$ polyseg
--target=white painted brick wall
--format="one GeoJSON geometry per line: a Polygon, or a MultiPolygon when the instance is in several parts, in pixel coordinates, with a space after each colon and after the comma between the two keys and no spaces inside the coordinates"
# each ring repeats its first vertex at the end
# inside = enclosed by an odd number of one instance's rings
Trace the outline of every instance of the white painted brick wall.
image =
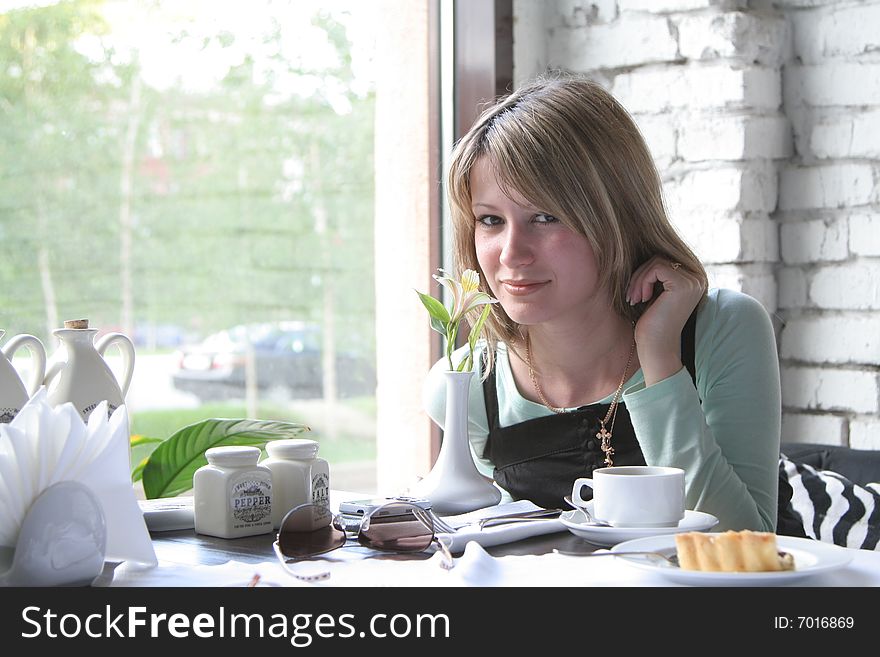
{"type": "Polygon", "coordinates": [[[849,256],[848,226],[846,219],[817,219],[791,222],[782,224],[780,228],[780,240],[782,261],[788,264],[806,264],[810,263],[846,260],[849,256]]]}
{"type": "Polygon", "coordinates": [[[794,54],[804,62],[810,64],[830,59],[847,59],[867,55],[875,57],[880,53],[880,5],[861,2],[856,4],[841,3],[831,11],[813,12],[791,12],[794,54]]]}
{"type": "Polygon", "coordinates": [[[880,165],[864,163],[841,163],[809,167],[787,167],[781,173],[779,187],[779,209],[790,210],[849,207],[880,203],[880,165]]]}
{"type": "Polygon", "coordinates": [[[566,66],[581,70],[623,67],[654,62],[670,62],[676,59],[678,46],[671,32],[671,27],[666,18],[647,16],[626,16],[609,24],[598,24],[588,29],[560,27],[555,30],[549,43],[548,53],[551,64],[565,62],[566,66]]]}
{"type": "Polygon", "coordinates": [[[710,160],[738,160],[762,158],[789,158],[792,153],[792,142],[788,118],[780,116],[711,114],[706,116],[695,117],[683,125],[678,144],[678,152],[684,160],[696,162],[710,160]]]}
{"type": "Polygon", "coordinates": [[[780,337],[780,357],[808,363],[857,364],[872,365],[880,362],[880,320],[875,315],[866,313],[839,315],[807,315],[787,320],[780,337]]]}
{"type": "MultiPolygon", "coordinates": [[[[774,4],[780,7],[789,8],[801,8],[822,7],[830,5],[838,4],[842,2],[847,2],[847,0],[775,0],[774,4]]],[[[857,1],[864,1],[862,0],[854,0],[857,1]]]]}
{"type": "Polygon", "coordinates": [[[669,208],[672,215],[678,216],[707,209],[714,210],[748,211],[769,212],[775,209],[777,201],[777,177],[772,164],[762,161],[753,161],[747,168],[717,167],[689,171],[679,178],[666,181],[664,187],[669,208]]]}
{"type": "Polygon", "coordinates": [[[611,91],[632,113],[658,113],[676,109],[743,109],[774,110],[781,105],[780,71],[770,68],[752,67],[735,69],[714,63],[710,64],[638,69],[615,77],[611,91]]]}
{"type": "MultiPolygon", "coordinates": [[[[584,72],[601,81],[634,114],[660,171],[670,215],[679,231],[706,263],[711,285],[740,290],[758,299],[775,316],[783,379],[783,439],[880,449],[880,176],[880,0],[595,0],[557,0],[545,4],[545,21],[530,21],[544,31],[544,50],[537,39],[525,40],[533,69],[542,55],[549,66],[584,72]]],[[[533,0],[514,0],[516,6],[533,0]]]]}
{"type": "Polygon", "coordinates": [[[684,213],[678,216],[672,215],[673,223],[680,234],[687,237],[687,241],[704,263],[720,264],[734,262],[775,262],[778,258],[778,233],[776,223],[764,215],[746,217],[738,213],[724,213],[716,214],[706,213],[684,213]]]}
{"type": "Polygon", "coordinates": [[[651,152],[658,170],[663,170],[670,166],[677,157],[678,127],[676,121],[668,115],[660,114],[658,115],[637,115],[633,116],[651,152]]]}
{"type": "Polygon", "coordinates": [[[819,268],[812,276],[808,288],[808,301],[819,308],[830,309],[869,310],[880,310],[880,260],[863,259],[849,263],[819,268]]]}
{"type": "Polygon", "coordinates": [[[685,11],[715,7],[732,9],[741,8],[747,6],[747,0],[618,0],[620,11],[642,11],[654,13],[668,13],[685,11]]]}
{"type": "Polygon", "coordinates": [[[849,429],[850,438],[849,441],[850,446],[858,449],[875,450],[880,450],[880,421],[876,417],[868,416],[854,419],[850,422],[849,429]]]}
{"type": "Polygon", "coordinates": [[[742,292],[758,300],[769,313],[774,313],[777,307],[777,287],[772,266],[768,264],[720,265],[707,264],[706,268],[710,287],[726,288],[742,292]]]}
{"type": "Polygon", "coordinates": [[[880,256],[880,213],[873,214],[854,214],[849,219],[849,248],[852,254],[859,256],[880,256]]]}
{"type": "Polygon", "coordinates": [[[542,4],[533,0],[514,0],[513,9],[516,19],[513,23],[513,36],[516,52],[514,74],[514,86],[519,86],[546,71],[548,64],[546,31],[550,28],[549,22],[558,17],[547,15],[546,8],[542,4]]]}
{"type": "MultiPolygon", "coordinates": [[[[837,114],[833,121],[829,119],[813,126],[809,144],[811,153],[820,159],[837,158],[863,158],[880,159],[880,110],[871,110],[853,114],[837,114]]],[[[880,32],[880,23],[877,28],[880,32]]]]}
{"type": "Polygon", "coordinates": [[[774,66],[779,65],[789,46],[788,24],[783,18],[737,12],[725,13],[703,13],[683,18],[678,25],[679,44],[681,55],[690,60],[724,58],[730,60],[774,66]]]}
{"type": "MultiPolygon", "coordinates": [[[[584,28],[597,23],[606,23],[615,19],[618,15],[618,8],[616,0],[557,0],[553,4],[553,12],[548,21],[549,26],[563,26],[575,28],[584,28]]],[[[532,11],[537,8],[545,12],[547,11],[547,3],[537,0],[515,0],[514,11],[518,21],[522,19],[523,15],[517,11],[517,2],[532,5],[526,11],[532,11]]]]}
{"type": "Polygon", "coordinates": [[[789,88],[790,95],[794,103],[815,107],[820,106],[839,106],[880,105],[880,62],[858,63],[835,63],[800,66],[793,64],[786,64],[783,83],[789,88]]]}
{"type": "Polygon", "coordinates": [[[803,269],[799,268],[790,267],[780,269],[777,276],[778,292],[778,301],[780,309],[802,308],[807,305],[807,278],[803,269]]]}
{"type": "Polygon", "coordinates": [[[781,373],[783,406],[810,410],[847,411],[858,413],[876,413],[880,408],[880,385],[877,373],[858,369],[833,369],[782,365],[781,373]]]}
{"type": "Polygon", "coordinates": [[[846,421],[844,417],[833,415],[827,415],[783,412],[782,417],[782,427],[781,438],[783,442],[806,443],[817,443],[839,445],[845,444],[846,421]]]}

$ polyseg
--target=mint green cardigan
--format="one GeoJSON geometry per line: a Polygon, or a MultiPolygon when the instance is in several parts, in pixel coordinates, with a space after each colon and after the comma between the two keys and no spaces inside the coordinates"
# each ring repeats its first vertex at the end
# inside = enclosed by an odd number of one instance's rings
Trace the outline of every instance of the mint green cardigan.
{"type": "MultiPolygon", "coordinates": [[[[767,311],[753,298],[732,290],[712,289],[697,313],[695,350],[696,389],[686,369],[646,388],[642,371],[637,370],[625,385],[623,397],[647,465],[682,467],[686,474],[686,508],[707,512],[720,518],[716,530],[737,529],[775,531],[776,522],[781,408],[779,366],[774,332],[767,311]]],[[[501,426],[507,426],[553,413],[544,406],[523,398],[514,383],[505,344],[499,344],[496,356],[496,378],[501,426]]],[[[480,376],[475,376],[470,387],[469,414],[469,437],[477,468],[491,478],[494,464],[481,457],[489,431],[480,376]]],[[[430,417],[442,427],[444,419],[446,359],[440,360],[431,370],[424,385],[424,406],[430,417]]],[[[455,353],[459,360],[464,356],[463,348],[455,353]]],[[[610,397],[595,402],[610,403],[610,397]]]]}

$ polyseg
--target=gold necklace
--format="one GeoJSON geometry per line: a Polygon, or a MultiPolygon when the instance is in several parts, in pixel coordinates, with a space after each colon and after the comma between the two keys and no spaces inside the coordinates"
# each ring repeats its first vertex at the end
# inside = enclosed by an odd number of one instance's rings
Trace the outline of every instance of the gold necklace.
{"type": "MultiPolygon", "coordinates": [[[[622,393],[622,389],[635,351],[636,343],[633,339],[627,362],[619,384],[613,396],[611,403],[604,419],[600,419],[600,430],[595,436],[600,439],[600,446],[605,456],[604,463],[606,467],[613,466],[613,458],[614,451],[611,441],[617,410],[622,393]],[[606,428],[609,418],[611,422],[610,429],[606,428]]],[[[565,412],[564,408],[554,407],[547,400],[537,380],[532,364],[530,344],[530,337],[527,333],[525,342],[526,352],[526,360],[530,378],[537,394],[543,405],[555,413],[560,414],[565,412]]]]}

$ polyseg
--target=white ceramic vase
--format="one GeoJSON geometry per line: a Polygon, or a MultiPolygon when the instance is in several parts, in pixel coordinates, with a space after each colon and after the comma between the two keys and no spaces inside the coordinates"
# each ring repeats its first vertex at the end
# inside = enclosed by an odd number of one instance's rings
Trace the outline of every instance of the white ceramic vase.
{"type": "MultiPolygon", "coordinates": [[[[36,391],[42,383],[46,367],[46,353],[43,344],[34,336],[27,334],[20,334],[10,339],[0,352],[0,423],[8,423],[14,418],[28,400],[36,391]],[[26,388],[12,364],[12,359],[16,351],[22,347],[26,347],[30,352],[32,361],[30,379],[26,388]]],[[[0,339],[6,333],[0,328],[0,339]]]]}
{"type": "Polygon", "coordinates": [[[410,494],[429,499],[435,512],[443,514],[459,514],[497,504],[501,498],[501,492],[492,482],[479,473],[472,457],[468,433],[468,408],[470,383],[474,373],[446,371],[446,402],[444,435],[439,455],[430,473],[413,487],[410,494]]]}
{"type": "Polygon", "coordinates": [[[131,381],[135,357],[134,346],[128,337],[120,333],[109,333],[93,343],[97,328],[65,328],[52,331],[60,339],[61,344],[47,370],[44,382],[47,388],[49,402],[54,406],[69,402],[73,403],[85,421],[100,401],[108,400],[108,415],[123,404],[131,381]],[[111,344],[117,344],[123,357],[122,382],[118,381],[104,359],[104,353],[111,344]]]}

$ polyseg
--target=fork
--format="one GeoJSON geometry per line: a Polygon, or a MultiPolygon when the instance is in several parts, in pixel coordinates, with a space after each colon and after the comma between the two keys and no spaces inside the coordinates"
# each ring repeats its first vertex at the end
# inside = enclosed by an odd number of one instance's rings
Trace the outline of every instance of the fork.
{"type": "Polygon", "coordinates": [[[440,533],[455,533],[456,529],[454,528],[443,520],[434,512],[430,510],[429,514],[435,530],[439,530],[440,533]]]}
{"type": "Polygon", "coordinates": [[[567,556],[586,557],[615,556],[640,556],[645,557],[650,561],[654,561],[661,564],[664,564],[669,567],[679,568],[677,554],[671,557],[658,552],[644,551],[599,552],[583,553],[562,551],[558,549],[553,549],[553,553],[567,556]]]}

